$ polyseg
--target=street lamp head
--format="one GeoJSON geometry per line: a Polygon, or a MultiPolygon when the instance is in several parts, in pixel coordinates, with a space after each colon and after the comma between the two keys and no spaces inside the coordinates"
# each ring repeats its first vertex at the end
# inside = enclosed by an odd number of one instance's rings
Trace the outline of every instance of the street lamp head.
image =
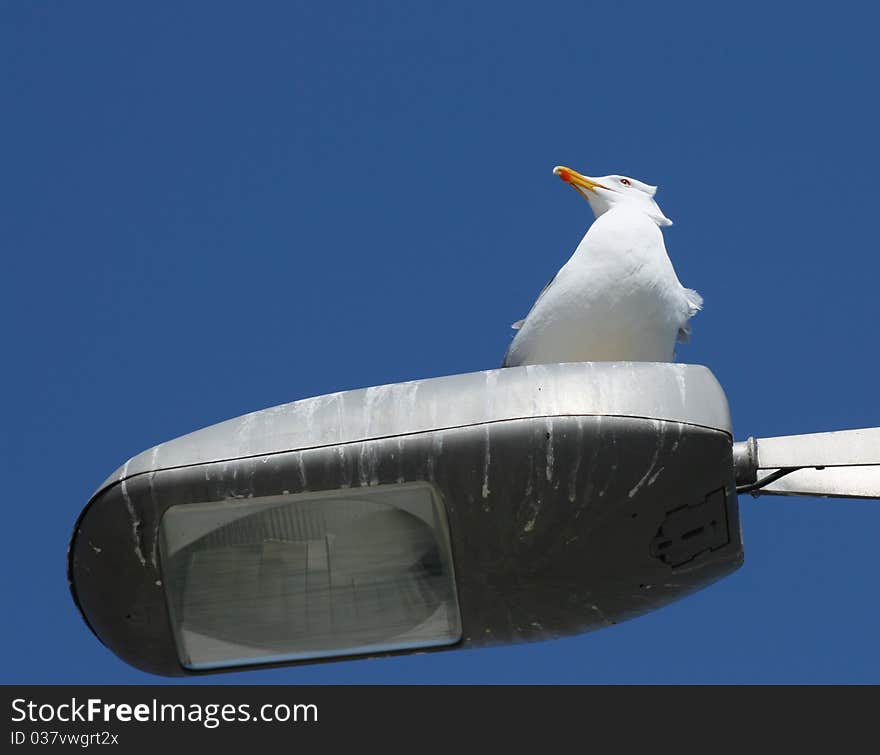
{"type": "Polygon", "coordinates": [[[126,662],[152,673],[178,675],[361,656],[472,647],[560,637],[592,630],[653,610],[725,576],[743,562],[728,406],[722,389],[707,368],[682,364],[582,363],[508,368],[319,396],[239,417],[167,442],[136,456],[110,476],[87,504],[75,527],[69,555],[70,588],[83,617],[101,641],[126,662]]]}

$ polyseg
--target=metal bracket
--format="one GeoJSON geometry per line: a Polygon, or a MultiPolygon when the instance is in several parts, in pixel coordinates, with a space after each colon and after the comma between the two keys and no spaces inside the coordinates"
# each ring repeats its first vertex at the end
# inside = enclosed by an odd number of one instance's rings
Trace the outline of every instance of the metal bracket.
{"type": "Polygon", "coordinates": [[[863,429],[757,439],[751,438],[733,445],[733,457],[738,493],[748,492],[755,496],[764,495],[812,496],[875,499],[880,498],[880,428],[863,429]]]}

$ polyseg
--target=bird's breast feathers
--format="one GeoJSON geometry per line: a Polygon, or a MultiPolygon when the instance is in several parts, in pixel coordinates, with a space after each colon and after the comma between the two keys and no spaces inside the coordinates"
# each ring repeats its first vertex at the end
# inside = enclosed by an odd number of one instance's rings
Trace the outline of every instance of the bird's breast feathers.
{"type": "Polygon", "coordinates": [[[536,303],[513,340],[505,361],[506,365],[569,361],[668,361],[672,359],[675,342],[699,304],[689,299],[675,272],[667,254],[662,234],[656,223],[643,213],[621,208],[602,213],[589,229],[574,253],[536,303]]]}
{"type": "Polygon", "coordinates": [[[618,260],[624,262],[633,257],[650,259],[659,257],[668,259],[662,233],[658,226],[643,213],[620,208],[609,211],[600,216],[590,227],[575,251],[574,256],[599,256],[618,260]]]}

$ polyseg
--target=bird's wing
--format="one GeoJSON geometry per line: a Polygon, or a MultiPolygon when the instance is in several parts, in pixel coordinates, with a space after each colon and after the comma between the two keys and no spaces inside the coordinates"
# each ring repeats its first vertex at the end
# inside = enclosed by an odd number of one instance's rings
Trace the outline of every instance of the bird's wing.
{"type": "MultiPolygon", "coordinates": [[[[529,312],[531,315],[531,311],[536,307],[538,303],[551,286],[559,273],[553,275],[549,281],[545,285],[537,297],[529,312]]],[[[525,316],[527,317],[512,323],[511,328],[518,331],[522,326],[529,315],[525,316]]]]}
{"type": "Polygon", "coordinates": [[[512,342],[510,347],[509,346],[504,355],[501,365],[502,368],[505,368],[511,366],[509,363],[510,350],[512,346],[512,342]]]}
{"type": "MultiPolygon", "coordinates": [[[[536,299],[529,312],[529,315],[534,310],[538,303],[551,287],[558,274],[559,273],[553,275],[551,278],[543,288],[536,299]]],[[[510,366],[508,362],[510,352],[513,342],[512,341],[504,355],[501,366],[506,367],[510,366]]],[[[519,331],[528,318],[528,314],[526,317],[513,323],[511,326],[514,330],[519,331]]]]}
{"type": "Polygon", "coordinates": [[[689,342],[691,333],[691,329],[688,320],[703,308],[703,298],[698,292],[692,289],[684,288],[683,291],[688,308],[688,310],[685,321],[679,329],[677,338],[678,342],[685,343],[689,342]]]}

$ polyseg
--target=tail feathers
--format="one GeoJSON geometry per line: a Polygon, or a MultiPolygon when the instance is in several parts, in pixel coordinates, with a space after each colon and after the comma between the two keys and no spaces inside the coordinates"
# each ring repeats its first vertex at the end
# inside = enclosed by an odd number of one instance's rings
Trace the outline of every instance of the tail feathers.
{"type": "Polygon", "coordinates": [[[685,297],[689,306],[689,310],[688,317],[692,317],[698,312],[702,310],[704,302],[703,297],[696,291],[692,289],[684,288],[685,297]]]}
{"type": "MultiPolygon", "coordinates": [[[[688,307],[687,319],[689,319],[702,310],[704,301],[702,296],[696,291],[688,288],[684,288],[684,292],[688,307]]],[[[691,335],[691,327],[687,320],[679,329],[677,337],[677,341],[683,343],[689,343],[691,335]]]]}

